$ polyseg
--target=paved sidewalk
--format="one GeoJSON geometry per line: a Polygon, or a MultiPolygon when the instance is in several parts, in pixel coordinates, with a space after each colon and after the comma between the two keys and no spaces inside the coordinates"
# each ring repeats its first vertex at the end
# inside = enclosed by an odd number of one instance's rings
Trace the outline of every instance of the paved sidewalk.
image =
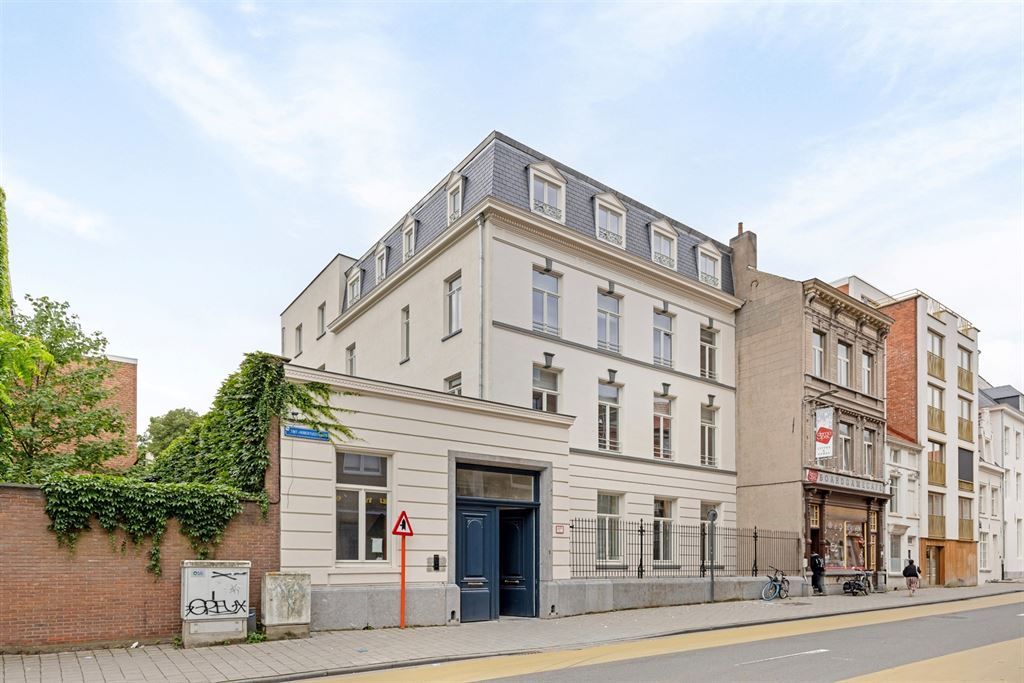
{"type": "Polygon", "coordinates": [[[136,649],[92,650],[36,655],[3,655],[0,680],[5,683],[54,682],[97,683],[139,681],[174,681],[204,683],[227,681],[278,680],[483,656],[576,647],[692,631],[932,603],[1024,591],[1024,583],[1006,583],[967,588],[922,589],[911,599],[905,591],[859,596],[798,597],[769,603],[750,601],[633,610],[555,619],[506,619],[448,627],[321,632],[307,639],[179,650],[170,645],[145,646],[136,649]]]}

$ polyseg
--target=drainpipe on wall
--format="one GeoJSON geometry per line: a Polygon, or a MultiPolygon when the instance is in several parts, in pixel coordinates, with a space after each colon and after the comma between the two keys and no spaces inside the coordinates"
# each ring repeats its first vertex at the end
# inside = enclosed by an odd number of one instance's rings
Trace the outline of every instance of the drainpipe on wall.
{"type": "Polygon", "coordinates": [[[478,287],[479,301],[479,329],[480,339],[478,381],[478,397],[482,399],[486,398],[485,393],[485,334],[486,330],[485,317],[485,278],[486,272],[485,253],[486,241],[485,236],[486,218],[482,211],[476,218],[479,237],[479,283],[478,287]]]}

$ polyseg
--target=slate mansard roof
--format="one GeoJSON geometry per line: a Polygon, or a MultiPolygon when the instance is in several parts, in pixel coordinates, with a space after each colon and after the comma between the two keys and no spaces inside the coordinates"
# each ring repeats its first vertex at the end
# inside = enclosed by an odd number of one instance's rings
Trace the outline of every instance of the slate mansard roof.
{"type": "MultiPolygon", "coordinates": [[[[651,253],[651,222],[664,219],[676,229],[676,273],[699,284],[696,246],[710,241],[721,253],[720,275],[723,293],[732,294],[731,251],[729,247],[561,163],[542,154],[495,130],[453,171],[465,177],[463,207],[466,212],[488,196],[529,212],[529,165],[545,161],[553,165],[566,177],[565,204],[565,224],[549,221],[554,229],[575,231],[610,249],[616,249],[596,237],[594,195],[609,192],[613,194],[626,206],[625,250],[649,260],[651,253]]],[[[357,268],[362,270],[360,299],[370,293],[377,284],[375,269],[377,248],[382,242],[387,249],[387,273],[389,278],[402,267],[402,232],[409,218],[415,220],[415,250],[417,254],[443,234],[449,227],[447,217],[447,180],[450,174],[434,188],[394,227],[346,272],[346,278],[357,268]]],[[[348,293],[346,286],[344,309],[349,308],[348,293]]]]}

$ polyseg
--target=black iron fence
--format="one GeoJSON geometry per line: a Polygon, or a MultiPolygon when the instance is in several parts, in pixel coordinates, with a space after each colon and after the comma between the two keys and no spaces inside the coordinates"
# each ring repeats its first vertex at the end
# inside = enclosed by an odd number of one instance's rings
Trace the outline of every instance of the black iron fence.
{"type": "Polygon", "coordinates": [[[709,574],[713,565],[715,576],[757,576],[768,572],[769,564],[790,574],[800,574],[802,565],[800,533],[756,528],[747,529],[707,523],[683,524],[661,520],[629,520],[599,517],[574,519],[571,525],[570,552],[572,577],[577,578],[703,577],[709,574]]]}

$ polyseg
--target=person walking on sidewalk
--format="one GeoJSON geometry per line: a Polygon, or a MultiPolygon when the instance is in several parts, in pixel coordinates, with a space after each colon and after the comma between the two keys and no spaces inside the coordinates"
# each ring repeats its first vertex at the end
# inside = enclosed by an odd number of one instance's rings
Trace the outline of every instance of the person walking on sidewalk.
{"type": "Polygon", "coordinates": [[[819,595],[824,594],[824,585],[825,563],[823,557],[816,553],[812,553],[810,561],[812,573],[812,585],[814,594],[819,595]]]}
{"type": "Polygon", "coordinates": [[[915,590],[918,588],[920,580],[920,572],[918,566],[916,566],[913,559],[910,559],[908,564],[903,571],[903,575],[906,579],[906,582],[910,598],[914,595],[915,590]]]}

